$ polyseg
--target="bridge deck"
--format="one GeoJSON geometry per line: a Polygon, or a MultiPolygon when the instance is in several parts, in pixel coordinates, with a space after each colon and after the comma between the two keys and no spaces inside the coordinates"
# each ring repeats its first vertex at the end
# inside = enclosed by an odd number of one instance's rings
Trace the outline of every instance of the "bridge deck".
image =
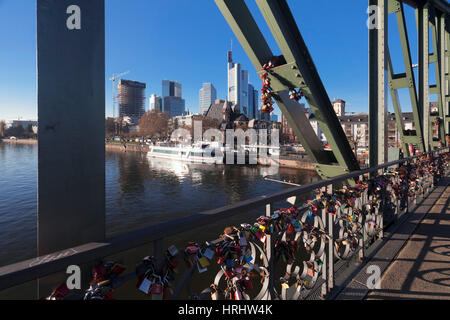
{"type": "Polygon", "coordinates": [[[413,212],[407,214],[404,222],[399,225],[385,241],[384,245],[375,253],[338,295],[335,299],[342,300],[366,299],[370,300],[383,299],[450,299],[450,210],[449,206],[450,190],[450,176],[441,180],[440,184],[428,197],[423,200],[413,212]],[[377,265],[381,270],[382,276],[380,289],[369,290],[367,286],[368,280],[371,275],[368,271],[370,265],[377,265]]]}
{"type": "MultiPolygon", "coordinates": [[[[395,260],[388,268],[382,278],[380,290],[374,290],[369,293],[366,299],[450,299],[450,210],[449,206],[450,190],[450,186],[447,186],[444,191],[437,200],[432,194],[425,202],[434,203],[430,210],[408,241],[395,260]]],[[[446,178],[447,185],[450,179],[446,178]]]]}

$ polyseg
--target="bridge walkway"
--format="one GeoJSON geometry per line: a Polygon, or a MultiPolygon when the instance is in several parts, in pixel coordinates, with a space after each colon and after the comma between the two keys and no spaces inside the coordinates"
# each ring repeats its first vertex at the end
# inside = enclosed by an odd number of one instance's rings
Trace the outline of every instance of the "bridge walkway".
{"type": "Polygon", "coordinates": [[[359,272],[346,286],[335,299],[342,300],[354,299],[379,300],[444,299],[450,299],[450,176],[443,178],[437,188],[427,197],[423,200],[413,212],[409,213],[406,219],[391,236],[383,247],[376,252],[359,272]],[[380,267],[382,275],[379,289],[368,289],[368,281],[373,273],[368,268],[374,264],[380,267]]]}

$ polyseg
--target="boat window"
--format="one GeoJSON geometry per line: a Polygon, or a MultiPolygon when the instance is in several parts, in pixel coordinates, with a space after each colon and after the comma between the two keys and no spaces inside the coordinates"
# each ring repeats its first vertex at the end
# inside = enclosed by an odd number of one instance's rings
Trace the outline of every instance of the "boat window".
{"type": "Polygon", "coordinates": [[[168,150],[154,149],[153,151],[154,153],[165,154],[178,155],[178,151],[168,150]]]}
{"type": "Polygon", "coordinates": [[[195,157],[203,157],[203,153],[199,152],[190,152],[190,156],[195,157]]]}

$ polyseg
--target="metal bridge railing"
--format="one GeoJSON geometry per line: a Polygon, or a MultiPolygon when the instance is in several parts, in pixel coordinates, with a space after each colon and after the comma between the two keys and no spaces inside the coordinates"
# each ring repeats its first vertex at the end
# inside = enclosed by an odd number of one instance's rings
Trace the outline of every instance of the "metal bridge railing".
{"type": "MultiPolygon", "coordinates": [[[[189,297],[220,299],[219,292],[230,299],[304,299],[320,285],[323,298],[334,289],[335,264],[340,260],[345,260],[357,255],[361,262],[364,258],[364,250],[374,239],[383,238],[383,228],[389,223],[393,223],[403,214],[408,212],[410,204],[416,204],[418,198],[427,196],[433,186],[433,175],[425,172],[413,182],[414,188],[398,190],[402,177],[390,169],[396,166],[412,167],[423,156],[442,157],[450,150],[445,148],[433,152],[389,163],[318,182],[255,198],[118,236],[99,243],[90,243],[51,254],[0,268],[0,291],[66,270],[68,266],[87,264],[134,248],[153,243],[155,258],[144,260],[144,272],[136,271],[124,277],[118,277],[107,285],[115,288],[132,279],[140,278],[140,282],[149,278],[149,267],[151,278],[157,273],[168,272],[164,266],[172,257],[190,261],[190,265],[181,277],[168,298],[178,299],[183,288],[190,285],[194,272],[201,269],[199,260],[207,256],[211,261],[213,255],[225,250],[229,254],[240,252],[237,257],[248,272],[237,272],[238,265],[228,266],[229,258],[219,263],[220,268],[210,288],[198,293],[189,292],[189,297]],[[229,229],[220,239],[201,245],[190,243],[183,252],[169,254],[164,248],[164,239],[182,234],[191,229],[203,227],[245,212],[265,207],[265,217],[258,218],[258,223],[229,229]],[[296,196],[301,196],[321,189],[316,199],[301,207],[287,210],[275,210],[274,204],[296,196]],[[342,190],[342,186],[352,181],[361,181],[358,185],[342,190]],[[249,284],[256,274],[260,281],[256,285],[249,284]],[[289,244],[295,246],[295,253],[289,248],[289,244]],[[290,219],[290,226],[286,228],[286,219],[290,219]],[[367,181],[370,175],[378,180],[367,181]],[[344,202],[353,203],[345,207],[344,202]],[[216,252],[207,254],[208,249],[216,252]],[[226,249],[231,245],[235,249],[226,249]]],[[[168,288],[168,283],[160,283],[168,288]]],[[[150,287],[156,282],[152,279],[150,287]]]]}

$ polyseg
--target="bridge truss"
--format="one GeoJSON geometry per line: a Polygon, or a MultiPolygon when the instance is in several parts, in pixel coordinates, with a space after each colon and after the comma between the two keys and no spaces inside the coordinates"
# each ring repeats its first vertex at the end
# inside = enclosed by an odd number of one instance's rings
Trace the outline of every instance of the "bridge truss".
{"type": "MultiPolygon", "coordinates": [[[[449,33],[450,25],[448,21],[449,5],[446,1],[433,0],[427,1],[369,0],[369,10],[375,6],[377,26],[369,29],[369,134],[370,166],[387,163],[388,135],[388,111],[387,90],[390,91],[404,156],[410,155],[409,145],[414,145],[421,151],[428,151],[446,143],[445,135],[449,133],[449,111],[450,95],[448,74],[449,56],[449,33]],[[396,15],[405,65],[405,73],[395,73],[388,45],[388,17],[391,13],[396,15]],[[419,76],[417,89],[405,16],[404,4],[415,7],[418,27],[419,76]],[[416,131],[405,131],[398,92],[402,87],[409,90],[416,131]],[[436,94],[438,98],[438,112],[431,114],[429,106],[430,94],[436,94]],[[429,69],[431,63],[435,63],[436,83],[429,85],[429,69]],[[429,31],[431,27],[433,53],[429,53],[429,31]],[[439,127],[437,136],[432,135],[434,124],[439,127]]],[[[282,57],[274,57],[272,51],[254,19],[244,0],[214,0],[260,75],[266,71],[260,71],[267,62],[276,60],[280,62],[268,72],[274,99],[311,159],[322,178],[328,178],[359,169],[358,163],[337,116],[334,111],[327,93],[286,0],[255,0],[282,53],[282,57]],[[301,105],[294,100],[289,99],[288,91],[299,88],[303,93],[331,147],[332,151],[326,150],[312,128],[301,105]]]]}

